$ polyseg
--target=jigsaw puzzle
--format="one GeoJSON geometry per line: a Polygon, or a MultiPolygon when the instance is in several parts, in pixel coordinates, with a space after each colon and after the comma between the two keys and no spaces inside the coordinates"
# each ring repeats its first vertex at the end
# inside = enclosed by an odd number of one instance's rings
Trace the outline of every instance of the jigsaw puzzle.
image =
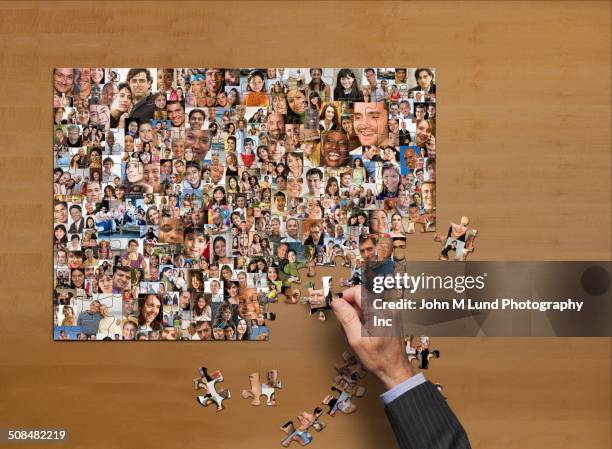
{"type": "Polygon", "coordinates": [[[266,383],[262,384],[260,380],[260,376],[258,372],[249,375],[249,380],[252,387],[248,390],[242,390],[242,397],[246,399],[248,398],[252,398],[251,405],[258,406],[261,404],[260,397],[262,395],[266,396],[266,406],[276,406],[276,390],[282,388],[282,382],[278,378],[278,370],[271,370],[266,373],[266,383]]]}
{"type": "MultiPolygon", "coordinates": [[[[54,297],[62,296],[67,316],[54,318],[54,326],[59,328],[63,319],[71,322],[70,307],[78,306],[77,297],[92,301],[105,294],[122,295],[123,309],[114,322],[128,323],[118,338],[146,340],[267,340],[270,330],[267,325],[279,296],[306,277],[316,278],[316,266],[335,266],[339,257],[353,275],[367,256],[359,250],[367,236],[398,238],[409,233],[435,231],[436,183],[436,148],[435,69],[425,68],[58,68],[53,70],[53,199],[54,297]],[[219,318],[224,334],[194,331],[219,318]],[[215,317],[218,309],[230,314],[229,318],[215,317]],[[427,89],[420,88],[421,77],[428,80],[427,89]],[[230,311],[218,307],[221,302],[230,306],[230,311]]],[[[83,318],[84,326],[62,335],[65,340],[82,333],[89,340],[95,334],[118,335],[99,311],[90,310],[83,318]]],[[[312,299],[313,312],[323,321],[331,300],[323,285],[323,298],[312,299]]],[[[461,258],[473,249],[473,234],[468,234],[459,252],[461,258]]],[[[361,279],[355,276],[341,284],[357,285],[361,279]]]]}
{"type": "Polygon", "coordinates": [[[193,380],[195,390],[204,390],[206,394],[197,396],[197,402],[204,407],[214,403],[216,406],[216,411],[218,412],[224,409],[223,401],[227,399],[231,398],[231,392],[226,388],[222,388],[217,391],[216,387],[218,383],[223,382],[223,377],[221,371],[218,370],[210,374],[208,372],[206,367],[200,367],[199,372],[201,377],[193,380]]]}

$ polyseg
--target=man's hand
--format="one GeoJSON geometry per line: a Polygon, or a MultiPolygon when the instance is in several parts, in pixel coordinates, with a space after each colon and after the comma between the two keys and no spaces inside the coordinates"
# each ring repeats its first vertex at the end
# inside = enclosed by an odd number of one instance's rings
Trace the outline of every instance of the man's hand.
{"type": "Polygon", "coordinates": [[[380,337],[361,336],[364,331],[362,324],[361,291],[361,286],[355,286],[343,291],[342,298],[335,297],[331,304],[333,310],[344,330],[349,344],[365,368],[371,372],[382,381],[386,388],[390,389],[417,373],[406,357],[403,340],[400,336],[380,337]]]}

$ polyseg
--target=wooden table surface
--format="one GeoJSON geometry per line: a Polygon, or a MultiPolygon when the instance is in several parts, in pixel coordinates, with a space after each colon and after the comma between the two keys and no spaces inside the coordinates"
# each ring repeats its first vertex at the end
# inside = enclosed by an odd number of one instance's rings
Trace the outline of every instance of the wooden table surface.
{"type": "MultiPolygon", "coordinates": [[[[51,160],[50,141],[52,68],[62,66],[329,66],[432,66],[437,68],[438,104],[438,223],[445,223],[466,214],[481,231],[473,260],[610,260],[611,237],[610,152],[610,2],[344,3],[235,2],[211,3],[0,2],[0,242],[0,427],[67,427],[72,435],[64,447],[97,449],[140,447],[277,447],[284,434],[277,428],[303,410],[311,410],[327,393],[345,342],[334,319],[322,324],[300,306],[277,305],[271,340],[268,344],[126,343],[63,344],[51,342],[51,160]],[[201,364],[222,369],[234,396],[220,415],[196,404],[191,382],[201,364]],[[252,371],[278,368],[285,383],[276,408],[254,408],[238,396],[252,371]]],[[[557,448],[606,449],[610,448],[610,338],[434,338],[431,343],[444,354],[426,375],[444,386],[449,402],[462,421],[475,448],[557,448]]],[[[315,437],[312,448],[390,448],[397,447],[379,401],[380,386],[370,377],[357,414],[324,419],[329,427],[315,437]]],[[[427,236],[409,236],[408,253],[413,259],[434,260],[440,248],[427,236]]]]}

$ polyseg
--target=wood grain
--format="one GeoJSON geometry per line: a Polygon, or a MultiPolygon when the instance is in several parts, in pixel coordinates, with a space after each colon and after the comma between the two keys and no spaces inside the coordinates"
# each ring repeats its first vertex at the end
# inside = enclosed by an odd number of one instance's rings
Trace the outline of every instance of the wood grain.
{"type": "MultiPolygon", "coordinates": [[[[387,3],[383,2],[309,3],[267,2],[179,3],[4,2],[0,4],[0,192],[0,288],[3,306],[0,310],[0,427],[68,427],[72,437],[64,447],[84,448],[171,447],[276,447],[284,435],[276,428],[304,409],[312,409],[328,391],[335,363],[345,345],[334,319],[322,324],[299,306],[278,306],[272,341],[267,344],[76,344],[51,342],[51,151],[51,68],[58,66],[361,66],[436,66],[438,78],[438,219],[441,224],[466,213],[481,231],[473,258],[481,260],[609,260],[611,244],[610,141],[610,2],[387,3]],[[201,364],[222,369],[234,396],[222,415],[196,405],[191,380],[201,364]],[[277,367],[286,386],[278,395],[279,407],[255,409],[239,398],[239,390],[248,386],[248,372],[277,367]]],[[[445,386],[445,392],[476,448],[563,448],[606,449],[610,447],[610,339],[433,339],[443,355],[427,375],[445,386]]],[[[328,429],[316,435],[312,447],[380,448],[397,446],[378,400],[380,386],[368,378],[368,392],[355,415],[327,418],[328,429]]],[[[410,258],[434,260],[439,249],[427,235],[409,239],[410,258]]]]}

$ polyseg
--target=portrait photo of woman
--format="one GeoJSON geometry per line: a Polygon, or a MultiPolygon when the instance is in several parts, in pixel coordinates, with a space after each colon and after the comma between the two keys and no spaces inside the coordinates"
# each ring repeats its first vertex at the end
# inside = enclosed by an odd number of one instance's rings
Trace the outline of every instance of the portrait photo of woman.
{"type": "Polygon", "coordinates": [[[161,331],[163,327],[162,303],[159,297],[155,294],[147,294],[139,296],[139,302],[138,321],[139,331],[161,331]]]}

